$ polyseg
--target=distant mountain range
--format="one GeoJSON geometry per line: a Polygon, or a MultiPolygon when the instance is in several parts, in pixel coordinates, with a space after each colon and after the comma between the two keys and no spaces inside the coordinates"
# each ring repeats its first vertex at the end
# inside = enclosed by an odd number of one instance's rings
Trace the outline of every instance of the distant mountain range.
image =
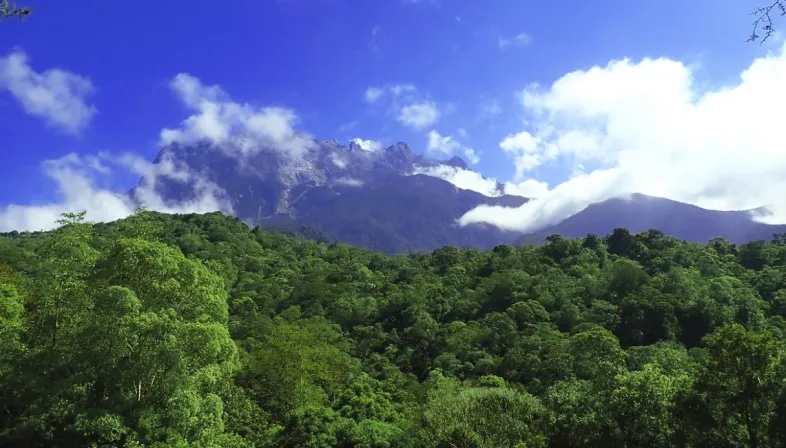
{"type": "MultiPolygon", "coordinates": [[[[639,195],[597,203],[558,224],[529,235],[499,229],[490,225],[457,226],[455,220],[479,204],[519,206],[529,199],[502,194],[502,185],[497,184],[498,195],[490,197],[474,191],[461,189],[440,178],[421,173],[431,168],[447,165],[457,169],[470,169],[459,156],[443,161],[416,154],[406,143],[398,143],[382,150],[368,151],[353,143],[343,145],[336,141],[318,142],[303,157],[291,158],[271,148],[245,153],[242,158],[206,144],[168,146],[159,153],[155,163],[173,162],[188,167],[225,191],[234,215],[253,225],[299,233],[305,232],[323,239],[332,239],[387,253],[427,251],[446,245],[487,249],[500,244],[540,243],[549,235],[557,233],[567,237],[582,237],[589,233],[607,235],[616,227],[624,227],[635,233],[653,228],[681,239],[702,242],[720,236],[736,243],[757,240],[770,240],[773,234],[786,232],[786,226],[772,226],[754,222],[747,211],[727,212],[707,210],[670,200],[639,195]]],[[[153,187],[166,201],[189,201],[199,194],[199,184],[158,178],[153,187]]],[[[151,182],[149,178],[141,178],[140,185],[151,182]]],[[[128,194],[136,197],[137,187],[128,194]]]]}
{"type": "Polygon", "coordinates": [[[768,225],[752,221],[750,211],[723,211],[709,210],[676,201],[639,194],[635,194],[627,198],[617,198],[590,205],[585,209],[559,223],[533,234],[523,236],[518,242],[539,243],[549,235],[556,234],[571,238],[582,237],[590,233],[601,235],[608,235],[616,228],[623,227],[634,233],[652,229],[660,230],[665,234],[689,241],[703,243],[715,237],[722,237],[733,243],[741,243],[759,240],[771,241],[773,234],[786,232],[786,225],[768,225]]]}

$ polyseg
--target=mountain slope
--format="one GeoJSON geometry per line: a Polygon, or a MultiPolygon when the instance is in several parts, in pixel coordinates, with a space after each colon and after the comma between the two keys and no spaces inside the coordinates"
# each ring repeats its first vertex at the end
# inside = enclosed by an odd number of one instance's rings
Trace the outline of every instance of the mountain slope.
{"type": "MultiPolygon", "coordinates": [[[[335,240],[386,253],[402,253],[433,250],[445,245],[488,249],[500,244],[541,243],[549,234],[560,234],[567,237],[582,237],[589,233],[606,235],[621,226],[635,233],[653,228],[684,240],[702,242],[720,236],[736,243],[771,239],[773,234],[786,232],[786,226],[771,226],[754,222],[746,211],[725,212],[709,210],[665,199],[639,195],[597,203],[555,225],[529,235],[502,230],[490,225],[456,226],[456,220],[466,212],[481,204],[515,207],[527,202],[526,198],[499,194],[492,198],[477,192],[458,188],[444,179],[422,174],[424,168],[441,166],[464,170],[470,169],[459,156],[443,161],[416,154],[405,142],[377,151],[368,151],[355,144],[342,145],[335,141],[313,142],[313,146],[296,158],[273,148],[256,148],[244,146],[217,147],[209,144],[172,145],[163,149],[154,162],[166,172],[179,167],[190,173],[191,177],[173,176],[144,177],[139,186],[153,182],[156,194],[171,202],[194,201],[211,186],[222,193],[227,211],[250,224],[296,232],[302,227],[323,240],[335,240]]],[[[129,193],[136,198],[138,188],[129,193]]]]}
{"type": "Polygon", "coordinates": [[[519,234],[500,230],[492,226],[479,225],[462,228],[454,224],[455,220],[467,211],[480,204],[523,204],[527,199],[511,196],[489,198],[477,192],[459,189],[444,180],[424,175],[408,176],[384,176],[364,188],[348,187],[316,187],[311,189],[295,202],[295,215],[283,214],[264,219],[263,224],[287,222],[296,220],[299,224],[320,229],[342,241],[363,247],[388,253],[395,253],[428,250],[447,245],[484,248],[515,241],[519,234]]]}
{"type": "Polygon", "coordinates": [[[709,210],[667,199],[636,194],[628,198],[617,198],[590,205],[589,207],[557,224],[519,239],[519,243],[541,243],[547,235],[558,234],[567,237],[582,237],[589,233],[604,235],[610,234],[615,228],[623,227],[634,233],[652,229],[657,229],[668,235],[694,242],[705,242],[716,237],[723,237],[734,243],[740,243],[758,240],[770,241],[774,233],[786,232],[786,225],[778,226],[764,224],[753,221],[748,211],[721,211],[709,210]]]}
{"type": "MultiPolygon", "coordinates": [[[[465,212],[481,204],[519,206],[528,199],[515,196],[488,197],[474,191],[459,189],[446,180],[421,174],[413,175],[417,168],[445,165],[460,169],[468,169],[464,161],[457,156],[445,162],[414,153],[406,143],[398,143],[380,151],[367,151],[354,144],[347,146],[332,142],[315,142],[315,147],[302,157],[292,158],[273,149],[262,148],[242,157],[226,149],[205,144],[189,145],[173,145],[162,150],[154,163],[183,166],[193,173],[199,173],[203,183],[215,184],[222,190],[233,214],[251,224],[271,228],[286,228],[309,227],[344,242],[388,253],[428,251],[447,245],[487,249],[503,243],[513,243],[521,233],[505,231],[486,225],[459,227],[454,222],[465,212]]],[[[175,178],[155,178],[154,191],[168,201],[177,202],[193,200],[200,195],[198,185],[175,178]]],[[[154,181],[150,178],[142,178],[140,185],[154,181]]],[[[132,196],[137,196],[138,188],[131,191],[132,196]]]]}

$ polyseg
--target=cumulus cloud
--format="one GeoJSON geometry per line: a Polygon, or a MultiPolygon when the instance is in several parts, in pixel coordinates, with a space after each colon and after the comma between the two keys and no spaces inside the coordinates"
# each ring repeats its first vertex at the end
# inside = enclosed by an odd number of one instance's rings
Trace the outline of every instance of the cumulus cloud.
{"type": "Polygon", "coordinates": [[[428,135],[427,151],[433,154],[446,155],[451,155],[461,148],[461,144],[456,139],[449,135],[444,136],[435,130],[431,130],[428,135]]]}
{"type": "Polygon", "coordinates": [[[439,120],[439,111],[436,104],[432,101],[421,101],[403,106],[400,110],[397,118],[399,122],[406,126],[410,127],[416,130],[420,130],[433,125],[439,120]]]}
{"type": "Polygon", "coordinates": [[[469,147],[465,147],[467,148],[464,148],[464,156],[465,156],[468,163],[474,165],[479,163],[480,161],[480,153],[474,149],[469,147]]]}
{"type": "Polygon", "coordinates": [[[527,128],[504,139],[499,146],[515,160],[518,181],[530,171],[545,164],[572,165],[573,176],[518,209],[479,207],[462,216],[460,223],[488,222],[507,229],[533,231],[571,216],[592,203],[632,193],[648,194],[718,210],[747,210],[767,205],[768,213],[754,217],[766,223],[786,223],[786,147],[783,142],[783,106],[786,102],[786,50],[786,46],[753,61],[733,84],[709,88],[695,80],[695,68],[682,62],[666,58],[634,60],[623,59],[565,75],[548,87],[532,86],[521,93],[521,104],[529,114],[527,128]]]}
{"type": "Polygon", "coordinates": [[[106,222],[128,217],[139,204],[153,210],[168,213],[204,213],[214,211],[232,212],[232,207],[223,190],[197,173],[192,172],[171,158],[164,158],[159,164],[152,164],[133,154],[128,153],[119,156],[102,153],[96,156],[85,156],[72,153],[64,157],[45,161],[42,166],[45,175],[55,182],[58,200],[50,203],[34,205],[10,205],[0,208],[0,231],[23,230],[49,230],[57,227],[56,221],[63,212],[87,211],[87,219],[98,222],[106,222]],[[146,178],[136,190],[135,200],[109,189],[110,180],[117,170],[129,171],[146,178]],[[180,202],[167,201],[156,192],[155,187],[162,178],[189,184],[195,191],[193,198],[180,202]]]}
{"type": "Polygon", "coordinates": [[[207,141],[235,157],[240,158],[252,155],[264,149],[272,149],[296,158],[315,148],[316,144],[312,137],[294,129],[299,120],[293,110],[280,107],[264,107],[258,108],[251,105],[233,102],[219,86],[204,86],[197,77],[182,73],[175,76],[170,83],[171,88],[182,102],[195,113],[184,120],[179,128],[162,130],[160,136],[160,144],[182,143],[186,144],[201,141],[207,141]]]}
{"type": "Polygon", "coordinates": [[[353,143],[358,147],[363,150],[368,151],[377,151],[383,148],[383,146],[381,142],[373,140],[366,140],[359,138],[351,139],[351,143],[353,143]]]}
{"type": "Polygon", "coordinates": [[[511,47],[516,47],[529,45],[531,43],[532,39],[530,35],[526,33],[519,33],[519,34],[509,37],[498,36],[498,45],[501,50],[511,47]]]}
{"type": "Polygon", "coordinates": [[[427,135],[428,140],[426,150],[429,154],[442,157],[449,156],[462,152],[470,164],[477,164],[480,160],[480,153],[472,148],[462,145],[457,139],[450,135],[441,135],[437,130],[431,130],[427,135]]]}
{"type": "Polygon", "coordinates": [[[93,85],[89,79],[62,69],[51,69],[38,73],[31,67],[29,59],[25,53],[17,50],[5,57],[0,57],[0,89],[8,90],[19,102],[28,114],[46,120],[48,125],[71,134],[77,134],[85,128],[97,111],[95,107],[86,103],[87,99],[94,91],[93,85]]]}
{"type": "Polygon", "coordinates": [[[497,181],[492,178],[486,178],[477,172],[447,165],[425,166],[416,166],[412,174],[422,174],[446,180],[458,188],[468,190],[475,191],[490,197],[500,196],[501,192],[497,181]]]}
{"type": "Polygon", "coordinates": [[[499,147],[513,159],[515,168],[515,175],[517,179],[521,178],[527,172],[539,166],[542,162],[543,157],[539,152],[539,148],[538,143],[532,135],[527,131],[523,131],[518,133],[507,136],[500,142],[499,147]]]}

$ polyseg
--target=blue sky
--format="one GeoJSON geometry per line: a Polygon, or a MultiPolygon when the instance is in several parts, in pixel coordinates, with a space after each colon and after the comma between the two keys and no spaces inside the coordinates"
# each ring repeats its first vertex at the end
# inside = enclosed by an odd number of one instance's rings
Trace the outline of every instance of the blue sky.
{"type": "MultiPolygon", "coordinates": [[[[0,58],[24,55],[26,66],[35,77],[55,69],[79,77],[60,86],[72,90],[84,119],[78,121],[72,111],[58,110],[71,118],[51,120],[52,110],[35,112],[19,97],[31,95],[0,70],[0,128],[4,137],[0,158],[0,209],[58,201],[56,184],[45,176],[41,163],[74,154],[81,155],[133,153],[151,161],[156,155],[162,128],[175,128],[191,114],[169,87],[176,74],[187,73],[206,86],[218,85],[236,102],[291,109],[297,116],[297,127],[322,140],[359,138],[388,144],[404,140],[419,151],[428,151],[429,133],[443,137],[430,149],[446,158],[452,150],[467,159],[467,147],[480,157],[474,169],[503,182],[537,182],[552,189],[575,175],[622,163],[602,155],[549,157],[545,134],[534,132],[552,118],[529,116],[536,103],[522,104],[522,90],[532,92],[533,82],[544,86],[538,105],[556,109],[546,96],[549,86],[567,74],[629,57],[634,65],[646,57],[674,61],[690,69],[694,84],[689,88],[695,96],[733,86],[753,61],[779,49],[778,36],[766,45],[745,43],[756,4],[729,0],[663,0],[648,2],[605,0],[555,2],[511,0],[292,0],[157,2],[150,1],[122,2],[98,0],[60,1],[29,0],[36,10],[26,23],[0,23],[0,58]],[[542,144],[539,162],[532,162],[532,151],[520,140],[508,140],[507,151],[500,143],[525,132],[542,144]],[[403,118],[403,107],[427,104],[433,115],[403,118]],[[395,86],[413,86],[408,94],[395,98],[395,86]],[[366,94],[375,89],[386,93],[372,104],[366,94]]],[[[666,196],[726,208],[751,205],[717,193],[709,183],[689,191],[662,190],[666,196]]],[[[137,180],[132,173],[115,173],[104,187],[123,191],[137,180]]],[[[586,202],[610,195],[607,191],[582,200],[586,202]]]]}

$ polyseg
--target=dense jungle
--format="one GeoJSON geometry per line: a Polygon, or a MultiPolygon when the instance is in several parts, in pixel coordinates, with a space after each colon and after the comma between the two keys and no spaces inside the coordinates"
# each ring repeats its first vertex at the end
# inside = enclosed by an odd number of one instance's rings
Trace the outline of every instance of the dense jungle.
{"type": "Polygon", "coordinates": [[[0,237],[0,447],[786,447],[786,320],[786,237],[776,234],[772,241],[733,245],[719,238],[703,244],[682,242],[653,230],[634,235],[620,228],[610,235],[568,239],[553,235],[544,246],[499,246],[487,252],[447,247],[428,253],[394,256],[262,230],[221,214],[168,215],[143,210],[111,225],[86,223],[83,213],[65,214],[54,232],[6,233],[0,237]]]}

